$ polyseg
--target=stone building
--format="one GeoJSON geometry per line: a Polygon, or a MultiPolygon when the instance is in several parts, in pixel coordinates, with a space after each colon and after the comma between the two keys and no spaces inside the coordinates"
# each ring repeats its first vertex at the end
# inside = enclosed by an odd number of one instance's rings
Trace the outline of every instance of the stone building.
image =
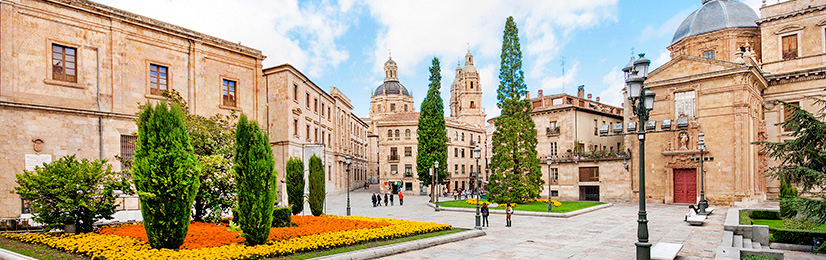
{"type": "MultiPolygon", "coordinates": [[[[629,201],[631,194],[630,189],[625,188],[630,182],[630,176],[625,167],[628,159],[622,136],[602,137],[599,128],[604,125],[623,124],[623,109],[600,102],[600,98],[593,99],[591,94],[585,94],[584,86],[579,86],[576,96],[565,94],[544,95],[542,90],[538,90],[538,96],[534,98],[527,97],[532,103],[531,117],[534,122],[537,133],[537,152],[545,185],[540,195],[548,198],[548,188],[553,199],[562,200],[629,201]],[[552,165],[547,165],[546,157],[552,157],[552,165]]],[[[490,124],[495,125],[496,118],[488,120],[490,124]]]]}
{"type": "MultiPolygon", "coordinates": [[[[674,131],[646,135],[646,190],[649,200],[667,203],[696,203],[700,190],[700,163],[689,159],[700,155],[697,145],[697,137],[700,132],[705,133],[706,155],[715,159],[704,164],[706,197],[712,205],[727,205],[754,202],[776,197],[778,192],[778,183],[763,176],[766,166],[774,164],[753,142],[762,140],[777,141],[787,138],[784,130],[775,125],[792,111],[775,101],[784,101],[799,105],[810,112],[816,109],[809,97],[824,98],[826,82],[826,44],[826,0],[792,0],[761,7],[760,17],[749,7],[741,2],[726,0],[702,0],[702,7],[687,17],[675,33],[672,43],[667,49],[671,52],[671,60],[650,73],[645,85],[657,94],[649,123],[653,123],[657,130],[670,129],[674,131]]],[[[625,142],[632,149],[633,162],[638,160],[636,136],[627,136],[625,142]]],[[[630,123],[637,120],[626,103],[625,119],[630,123]]],[[[638,179],[634,173],[632,189],[637,193],[638,179]]],[[[631,172],[637,172],[638,165],[631,165],[631,172]]]]}
{"type": "MultiPolygon", "coordinates": [[[[337,88],[331,87],[329,93],[319,87],[301,72],[288,63],[263,69],[263,80],[268,92],[267,102],[268,109],[269,135],[276,161],[276,169],[282,177],[286,172],[286,161],[290,158],[301,158],[305,163],[305,176],[308,172],[307,164],[311,155],[319,156],[325,165],[326,185],[326,192],[342,192],[346,190],[347,178],[345,156],[351,155],[350,174],[350,189],[363,186],[367,175],[367,125],[350,111],[353,107],[348,98],[337,88]]],[[[280,196],[286,197],[286,185],[282,179],[279,184],[280,196]]],[[[278,200],[285,203],[287,200],[278,200]]]]}
{"type": "MultiPolygon", "coordinates": [[[[427,195],[427,188],[417,180],[419,171],[416,166],[417,147],[418,143],[417,132],[419,113],[415,111],[412,94],[399,82],[396,62],[391,58],[384,64],[385,80],[372,94],[370,116],[366,120],[373,134],[370,146],[375,148],[370,156],[376,159],[374,166],[369,169],[378,179],[382,189],[394,192],[401,190],[413,194],[427,195]]],[[[470,174],[480,168],[485,169],[484,159],[480,158],[478,168],[471,152],[478,144],[483,152],[487,150],[482,142],[485,131],[483,124],[485,115],[480,105],[481,99],[481,88],[476,70],[473,64],[473,55],[468,51],[465,68],[458,67],[456,78],[451,87],[451,117],[445,117],[448,141],[447,162],[450,175],[444,187],[449,190],[460,189],[471,190],[474,180],[470,174]]]]}

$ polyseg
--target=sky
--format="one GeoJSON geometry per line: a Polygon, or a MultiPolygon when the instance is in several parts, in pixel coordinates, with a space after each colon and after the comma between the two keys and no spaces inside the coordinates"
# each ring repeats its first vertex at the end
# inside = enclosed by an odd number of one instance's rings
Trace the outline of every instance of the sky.
{"type": "MultiPolygon", "coordinates": [[[[526,85],[533,98],[541,88],[546,95],[564,92],[575,95],[577,86],[584,85],[586,91],[606,103],[618,106],[622,103],[621,89],[624,83],[620,69],[626,65],[633,53],[646,53],[646,57],[652,60],[652,70],[670,60],[667,48],[677,27],[689,14],[701,6],[701,0],[526,0],[522,1],[420,0],[399,1],[381,0],[300,1],[296,0],[94,0],[114,7],[184,27],[260,50],[265,54],[264,68],[289,63],[307,75],[316,85],[328,91],[331,86],[339,88],[352,101],[354,115],[368,118],[371,93],[384,79],[383,65],[390,54],[397,63],[399,80],[413,94],[416,111],[427,92],[431,62],[434,57],[440,59],[442,100],[448,102],[457,64],[470,51],[474,56],[474,63],[479,72],[483,92],[482,103],[488,118],[500,115],[496,97],[503,30],[507,16],[513,16],[518,26],[526,85]]],[[[760,0],[741,0],[759,13],[760,0]]],[[[445,104],[447,116],[450,104],[445,104]]]]}

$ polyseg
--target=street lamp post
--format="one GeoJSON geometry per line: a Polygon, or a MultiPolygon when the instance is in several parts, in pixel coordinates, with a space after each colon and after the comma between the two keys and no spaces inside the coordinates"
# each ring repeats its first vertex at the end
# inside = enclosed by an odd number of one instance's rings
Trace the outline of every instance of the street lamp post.
{"type": "Polygon", "coordinates": [[[639,120],[637,135],[639,142],[639,199],[638,228],[638,242],[635,243],[637,251],[637,260],[647,260],[651,259],[651,245],[649,238],[647,214],[645,208],[646,204],[645,185],[645,130],[644,126],[649,117],[649,113],[653,106],[655,93],[649,90],[644,87],[644,82],[647,78],[648,68],[650,61],[644,57],[644,53],[641,53],[636,61],[632,58],[631,62],[621,70],[624,72],[628,98],[633,112],[637,116],[639,120]]]}
{"type": "Polygon", "coordinates": [[[698,147],[700,151],[700,160],[701,170],[700,168],[701,176],[701,187],[699,207],[699,214],[706,214],[706,210],[708,207],[708,203],[705,198],[704,187],[704,152],[705,148],[704,137],[704,133],[700,132],[698,136],[698,147]]]}
{"type": "Polygon", "coordinates": [[[347,216],[351,216],[350,198],[350,194],[349,196],[350,190],[350,169],[351,159],[350,155],[346,155],[345,158],[345,163],[347,166],[346,172],[347,174],[347,189],[346,187],[347,193],[347,203],[346,212],[347,216]]]}
{"type": "Polygon", "coordinates": [[[551,179],[552,181],[551,172],[551,168],[550,166],[552,162],[552,158],[553,157],[549,156],[547,157],[546,158],[546,163],[548,166],[548,212],[552,212],[551,191],[551,179]]]}
{"type": "Polygon", "coordinates": [[[439,185],[437,184],[439,180],[438,177],[438,173],[439,163],[438,161],[434,161],[434,168],[433,173],[435,181],[433,184],[434,185],[435,205],[435,211],[440,211],[439,204],[439,199],[438,192],[439,185]]]}
{"type": "Polygon", "coordinates": [[[478,186],[479,181],[478,179],[480,175],[479,163],[479,159],[481,156],[481,148],[477,145],[473,151],[474,157],[476,160],[477,171],[474,174],[475,192],[477,196],[476,202],[475,229],[481,230],[481,219],[479,203],[480,198],[479,185],[478,186]]]}

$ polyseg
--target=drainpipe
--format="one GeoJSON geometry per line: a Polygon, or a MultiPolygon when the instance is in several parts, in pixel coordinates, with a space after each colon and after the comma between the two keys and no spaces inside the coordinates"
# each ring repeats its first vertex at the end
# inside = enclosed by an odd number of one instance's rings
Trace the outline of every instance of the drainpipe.
{"type": "Polygon", "coordinates": [[[191,91],[191,83],[192,85],[191,76],[191,65],[192,45],[193,41],[192,39],[188,39],[188,44],[189,44],[187,56],[187,96],[188,94],[187,101],[187,108],[191,114],[195,111],[191,111],[192,102],[191,91]]]}
{"type": "MultiPolygon", "coordinates": [[[[102,111],[100,94],[100,74],[99,72],[100,68],[99,53],[99,49],[95,47],[96,57],[96,78],[97,98],[98,112],[102,111]]],[[[99,159],[102,160],[104,159],[103,142],[103,130],[102,115],[98,115],[99,145],[99,159]]]]}

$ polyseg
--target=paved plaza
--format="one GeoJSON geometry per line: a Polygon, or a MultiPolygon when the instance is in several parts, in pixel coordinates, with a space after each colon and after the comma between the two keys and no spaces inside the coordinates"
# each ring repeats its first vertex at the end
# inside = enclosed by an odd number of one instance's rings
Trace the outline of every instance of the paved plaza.
{"type": "MultiPolygon", "coordinates": [[[[386,259],[469,259],[473,258],[498,259],[635,259],[638,204],[632,203],[615,203],[612,207],[569,218],[560,218],[521,216],[513,215],[513,227],[505,228],[505,215],[494,214],[490,216],[491,227],[485,228],[486,236],[442,245],[388,257],[386,259]]],[[[684,246],[677,259],[713,259],[715,251],[721,242],[726,209],[718,207],[703,226],[690,226],[682,220],[689,209],[683,205],[650,204],[648,208],[650,242],[682,243],[684,246]]],[[[372,208],[369,191],[350,192],[352,215],[376,217],[384,217],[445,223],[461,228],[474,228],[474,213],[436,211],[427,206],[428,197],[406,195],[404,206],[399,206],[397,196],[393,206],[372,208]]],[[[345,215],[346,201],[345,193],[328,196],[328,214],[345,215]]],[[[826,259],[820,256],[787,251],[786,259],[826,259]]]]}

